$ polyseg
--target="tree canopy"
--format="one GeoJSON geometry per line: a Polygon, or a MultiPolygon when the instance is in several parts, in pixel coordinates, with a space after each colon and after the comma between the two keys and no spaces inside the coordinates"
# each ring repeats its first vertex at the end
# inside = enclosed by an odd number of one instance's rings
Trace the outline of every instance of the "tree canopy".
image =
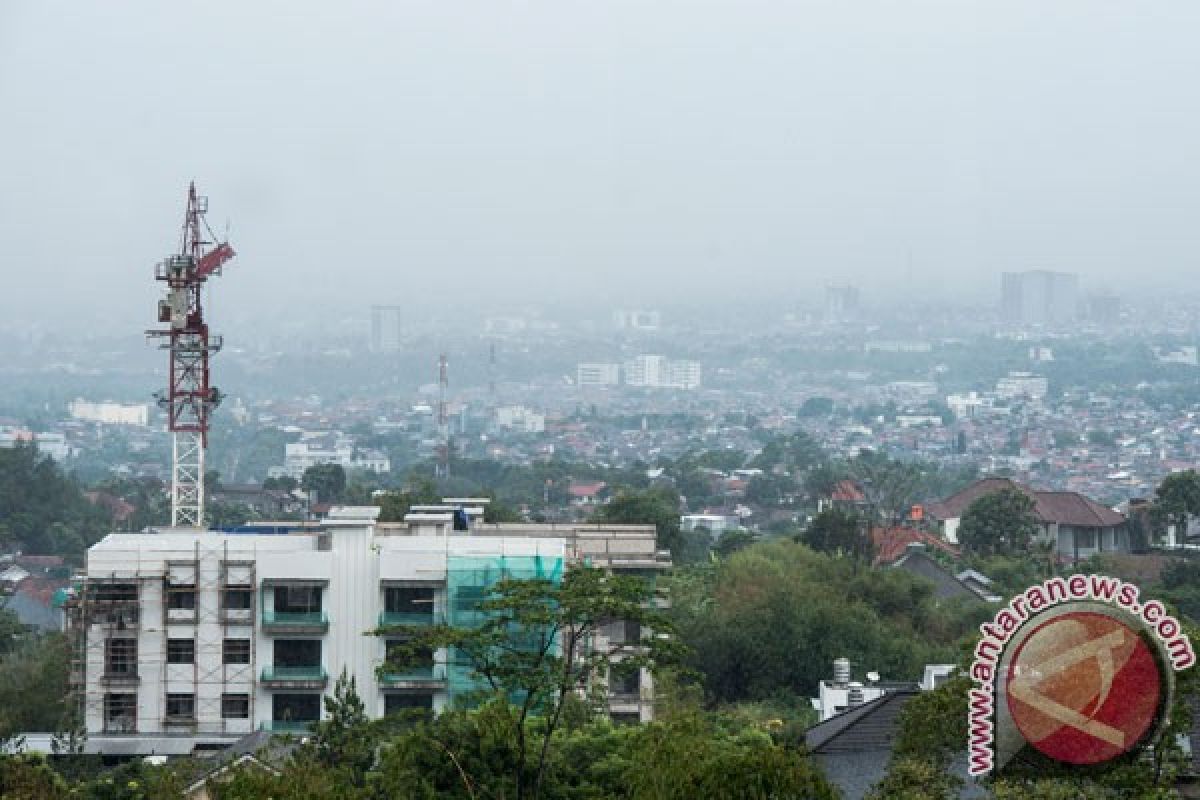
{"type": "Polygon", "coordinates": [[[982,496],[975,500],[964,512],[957,530],[958,540],[966,552],[975,555],[1012,555],[1024,553],[1040,530],[1034,512],[1034,502],[1027,494],[1013,487],[1006,487],[982,496]]]}

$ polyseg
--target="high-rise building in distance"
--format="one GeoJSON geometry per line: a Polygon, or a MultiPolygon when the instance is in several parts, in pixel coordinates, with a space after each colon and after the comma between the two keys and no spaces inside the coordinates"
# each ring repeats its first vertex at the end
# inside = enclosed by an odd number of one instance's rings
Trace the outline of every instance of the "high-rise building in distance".
{"type": "Polygon", "coordinates": [[[1078,275],[1071,273],[1056,272],[1045,270],[1033,270],[1022,272],[1007,272],[1002,274],[1002,289],[1001,308],[1004,319],[1009,322],[1034,325],[1059,325],[1075,322],[1078,312],[1078,275]]]}

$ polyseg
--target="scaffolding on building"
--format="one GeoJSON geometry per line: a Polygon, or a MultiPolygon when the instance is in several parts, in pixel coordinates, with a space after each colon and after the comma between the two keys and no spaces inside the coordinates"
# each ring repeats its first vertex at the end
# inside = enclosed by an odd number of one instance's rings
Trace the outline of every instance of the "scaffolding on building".
{"type": "Polygon", "coordinates": [[[200,734],[239,735],[248,731],[254,715],[256,663],[253,631],[256,620],[254,560],[229,559],[228,542],[196,542],[191,559],[171,559],[129,569],[76,577],[74,596],[65,605],[68,638],[71,647],[70,688],[82,722],[99,719],[104,733],[129,733],[150,728],[136,717],[136,699],[132,716],[113,713],[112,697],[138,694],[139,687],[157,670],[160,714],[154,729],[200,734]],[[225,641],[240,628],[249,645],[247,664],[224,664],[225,641]],[[190,712],[170,714],[165,700],[172,683],[188,686],[193,697],[190,712]],[[247,694],[246,717],[225,718],[223,698],[229,694],[247,694]],[[171,640],[191,640],[190,663],[170,663],[171,640]],[[161,619],[148,619],[145,611],[157,599],[161,604],[161,619]],[[134,643],[114,647],[114,640],[134,643]],[[157,627],[162,635],[148,635],[157,627]],[[125,663],[131,651],[132,664],[125,663]]]}

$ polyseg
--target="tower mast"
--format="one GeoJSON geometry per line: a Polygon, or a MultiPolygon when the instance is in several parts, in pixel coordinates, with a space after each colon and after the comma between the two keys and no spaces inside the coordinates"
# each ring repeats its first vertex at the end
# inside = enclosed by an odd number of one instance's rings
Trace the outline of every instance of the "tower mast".
{"type": "Polygon", "coordinates": [[[158,302],[158,322],[168,324],[167,328],[148,331],[148,335],[164,340],[159,346],[170,353],[167,391],[155,393],[159,404],[168,414],[168,430],[172,433],[171,522],[173,527],[204,527],[204,462],[210,414],[222,399],[219,391],[210,384],[209,357],[221,348],[221,337],[211,335],[203,316],[201,291],[208,277],[221,274],[222,266],[236,255],[227,242],[217,242],[206,221],[207,197],[198,196],[193,182],[189,188],[179,251],[156,265],[155,278],[166,283],[166,296],[158,302]]]}
{"type": "Polygon", "coordinates": [[[438,423],[438,457],[436,467],[436,475],[440,478],[449,478],[449,466],[450,444],[447,405],[448,375],[448,361],[444,352],[439,358],[439,396],[437,425],[438,423]]]}

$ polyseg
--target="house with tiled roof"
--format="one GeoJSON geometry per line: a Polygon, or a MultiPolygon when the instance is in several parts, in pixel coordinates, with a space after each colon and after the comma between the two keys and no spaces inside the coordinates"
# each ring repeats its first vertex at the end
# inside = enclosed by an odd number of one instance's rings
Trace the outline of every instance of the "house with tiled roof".
{"type": "Polygon", "coordinates": [[[1060,559],[1073,562],[1103,552],[1127,553],[1131,550],[1127,520],[1124,514],[1100,504],[1077,492],[1037,490],[1007,478],[987,478],[976,482],[946,499],[928,504],[925,509],[926,517],[948,542],[957,543],[957,529],[963,515],[975,500],[1005,489],[1017,489],[1033,501],[1033,513],[1041,530],[1039,541],[1053,543],[1060,559]]]}
{"type": "Polygon", "coordinates": [[[572,481],[569,485],[567,491],[571,504],[577,506],[593,506],[601,504],[603,495],[608,488],[606,483],[602,481],[580,482],[572,481]]]}

